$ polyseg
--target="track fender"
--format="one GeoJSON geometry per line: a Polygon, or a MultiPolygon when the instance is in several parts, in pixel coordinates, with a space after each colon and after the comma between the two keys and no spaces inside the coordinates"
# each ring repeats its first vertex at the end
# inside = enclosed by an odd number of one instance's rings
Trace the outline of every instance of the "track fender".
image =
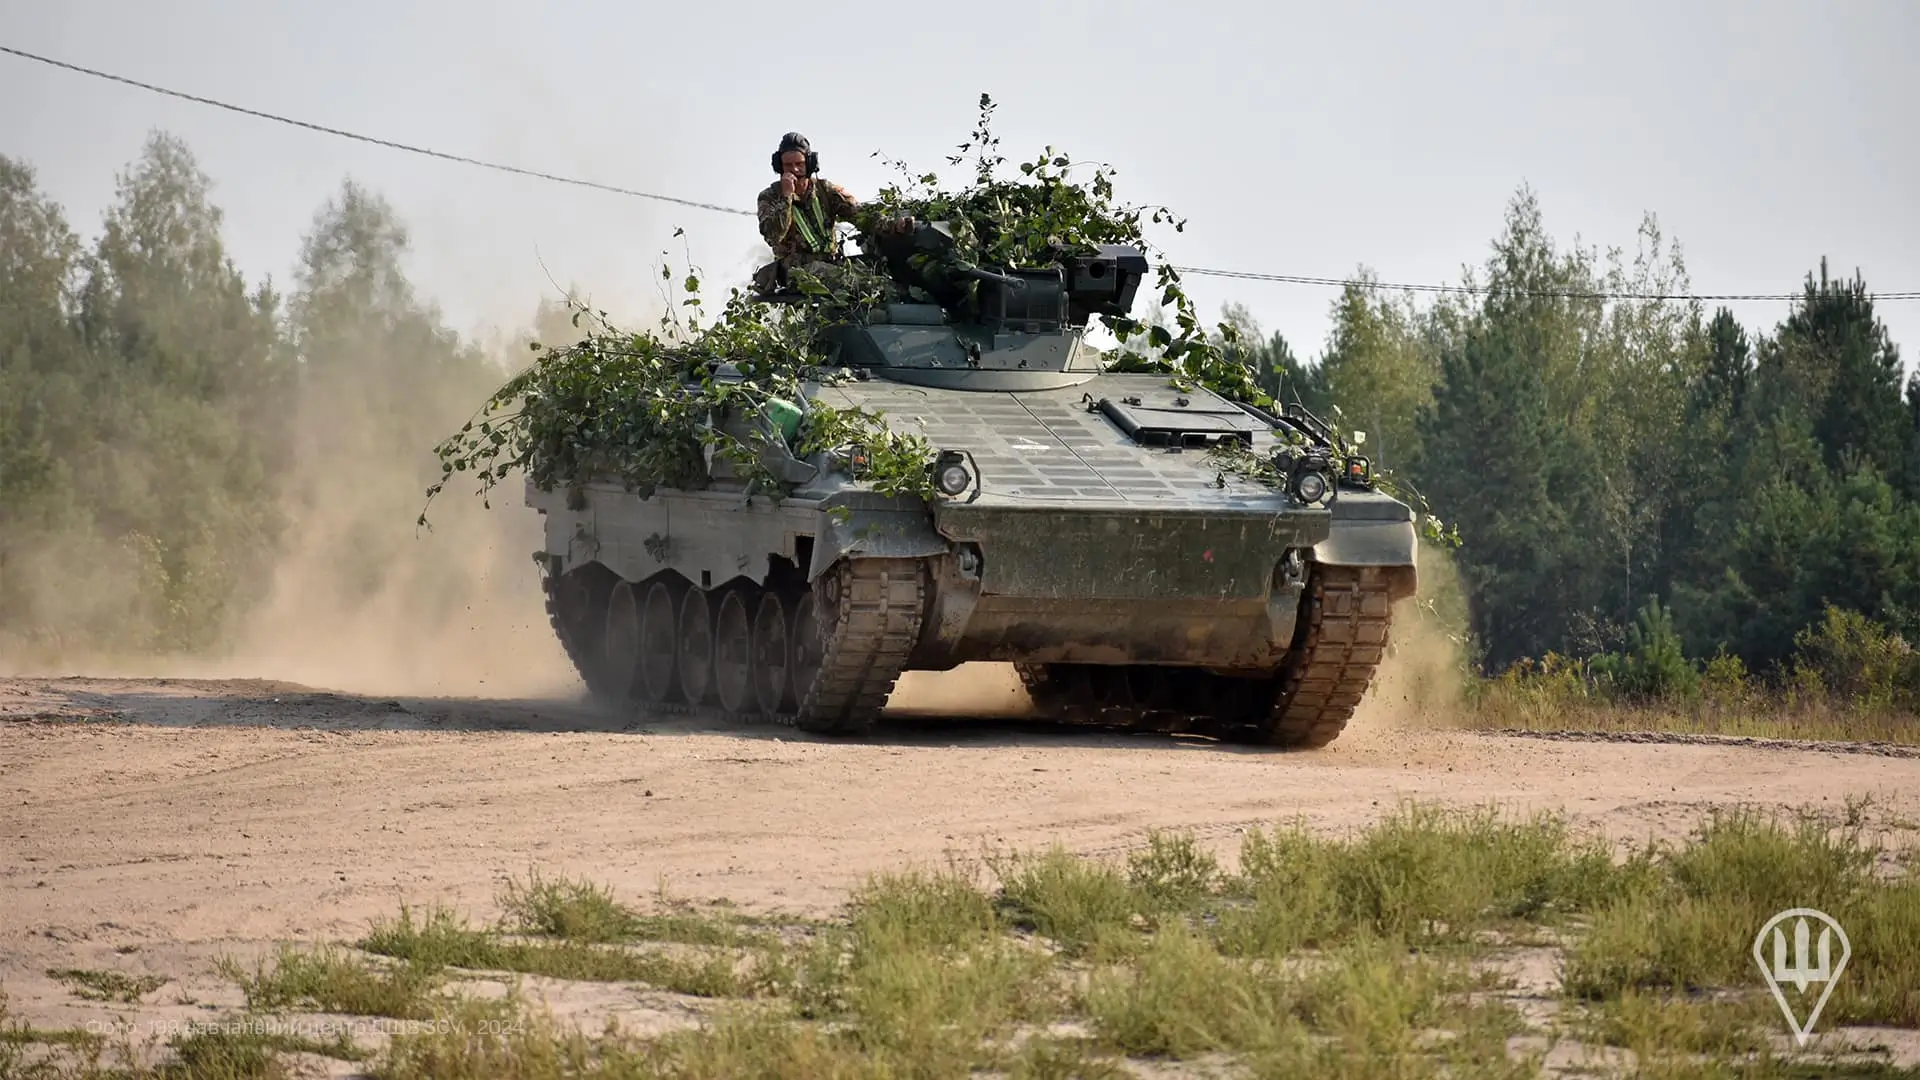
{"type": "Polygon", "coordinates": [[[1387,571],[1390,597],[1396,601],[1413,595],[1417,590],[1417,571],[1416,562],[1418,538],[1412,521],[1373,520],[1337,520],[1329,535],[1312,548],[1312,561],[1323,565],[1346,567],[1378,567],[1387,571]]]}
{"type": "Polygon", "coordinates": [[[811,561],[807,573],[809,581],[815,581],[842,557],[919,558],[941,555],[950,551],[950,543],[936,531],[924,510],[862,510],[853,510],[842,518],[830,513],[814,542],[811,561]]]}

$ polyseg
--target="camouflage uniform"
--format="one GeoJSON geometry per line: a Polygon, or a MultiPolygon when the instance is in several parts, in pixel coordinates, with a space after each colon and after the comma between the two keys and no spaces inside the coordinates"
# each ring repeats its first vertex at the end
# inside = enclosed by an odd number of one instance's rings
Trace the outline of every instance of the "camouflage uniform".
{"type": "Polygon", "coordinates": [[[754,274],[754,284],[761,292],[770,292],[781,269],[803,268],[826,281],[833,275],[833,264],[841,252],[834,225],[846,220],[865,230],[871,226],[874,214],[841,186],[816,177],[807,196],[789,198],[783,194],[781,181],[773,182],[757,196],[759,230],[777,260],[754,274]]]}
{"type": "Polygon", "coordinates": [[[788,199],[782,192],[782,183],[776,180],[759,194],[757,204],[760,232],[778,259],[791,260],[796,254],[837,255],[839,246],[832,227],[839,221],[864,222],[869,213],[856,198],[839,185],[816,177],[807,196],[788,199]]]}

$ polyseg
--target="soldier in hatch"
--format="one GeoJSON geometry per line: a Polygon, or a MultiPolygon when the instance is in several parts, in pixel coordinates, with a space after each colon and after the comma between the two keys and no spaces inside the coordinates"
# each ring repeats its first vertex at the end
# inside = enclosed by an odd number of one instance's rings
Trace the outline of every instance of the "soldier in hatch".
{"type": "Polygon", "coordinates": [[[842,221],[854,223],[861,231],[881,235],[911,228],[911,218],[882,219],[875,209],[867,208],[840,185],[818,177],[818,156],[805,136],[789,131],[772,157],[773,168],[781,177],[758,195],[757,208],[760,231],[776,259],[755,273],[754,285],[763,295],[786,283],[787,271],[800,267],[817,276],[825,277],[842,254],[835,226],[842,221]]]}

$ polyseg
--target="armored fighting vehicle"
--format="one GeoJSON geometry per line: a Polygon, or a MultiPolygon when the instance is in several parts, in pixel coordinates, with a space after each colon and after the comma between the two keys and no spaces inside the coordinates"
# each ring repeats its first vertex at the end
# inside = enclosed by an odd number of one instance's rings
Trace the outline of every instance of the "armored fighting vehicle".
{"type": "Polygon", "coordinates": [[[807,381],[798,412],[819,402],[878,411],[892,428],[923,435],[939,453],[932,466],[937,498],[888,496],[863,479],[864,448],[852,445],[796,457],[778,419],[763,411],[720,421],[765,435],[762,461],[788,485],[783,498],[752,495],[725,456],[711,457],[704,487],[631,493],[614,479],[526,492],[546,520],[541,565],[552,627],[594,695],[650,711],[715,711],[743,721],[773,719],[811,732],[860,735],[875,722],[902,672],[948,670],[968,661],[1012,662],[1041,712],[1062,721],[1181,732],[1294,748],[1324,746],[1342,733],[1384,654],[1394,602],[1416,591],[1414,515],[1408,505],[1376,489],[1368,462],[1297,406],[1272,413],[1160,374],[1112,372],[1085,336],[1094,315],[1128,313],[1150,266],[1139,249],[1109,245],[1041,267],[967,266],[907,257],[942,250],[942,227],[923,223],[865,257],[904,286],[899,297],[831,329],[831,367],[846,374],[807,381]],[[1263,465],[1261,478],[1220,468],[1209,450],[1231,440],[1263,465]]]}

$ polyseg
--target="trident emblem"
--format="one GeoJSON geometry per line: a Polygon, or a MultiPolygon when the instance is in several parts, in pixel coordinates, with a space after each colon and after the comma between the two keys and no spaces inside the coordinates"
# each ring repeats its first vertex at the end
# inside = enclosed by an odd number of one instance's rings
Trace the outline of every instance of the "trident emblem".
{"type": "Polygon", "coordinates": [[[1815,1023],[1851,955],[1850,941],[1837,921],[1823,912],[1800,907],[1777,913],[1762,927],[1753,944],[1753,954],[1799,1045],[1804,1045],[1810,1037],[1815,1023]],[[1810,984],[1821,983],[1821,990],[1804,1022],[1799,1020],[1785,990],[1789,982],[1803,996],[1810,984]],[[1815,945],[1808,919],[1822,923],[1815,945]],[[1791,953],[1784,924],[1793,919],[1791,953]],[[1832,953],[1833,938],[1839,941],[1839,955],[1836,963],[1832,953]]]}

